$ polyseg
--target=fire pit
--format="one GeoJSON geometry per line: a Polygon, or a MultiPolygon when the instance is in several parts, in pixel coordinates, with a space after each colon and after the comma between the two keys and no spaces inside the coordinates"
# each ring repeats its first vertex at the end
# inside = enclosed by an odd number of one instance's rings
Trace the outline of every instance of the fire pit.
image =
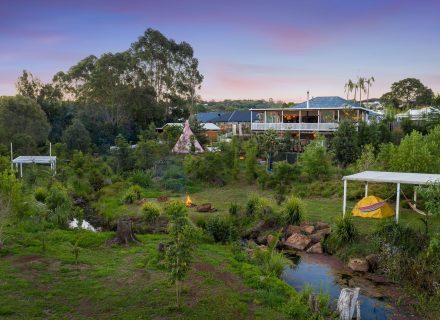
{"type": "Polygon", "coordinates": [[[187,195],[185,202],[185,206],[189,208],[197,206],[192,202],[192,201],[189,195],[187,195]]]}

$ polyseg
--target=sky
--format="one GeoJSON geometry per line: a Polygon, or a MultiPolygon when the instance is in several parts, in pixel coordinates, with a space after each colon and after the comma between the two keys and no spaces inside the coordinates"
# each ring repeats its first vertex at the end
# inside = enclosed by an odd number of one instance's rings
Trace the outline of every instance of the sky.
{"type": "Polygon", "coordinates": [[[117,1],[113,0],[0,0],[0,95],[15,95],[15,83],[24,68],[44,81],[50,81],[57,71],[66,71],[81,59],[92,54],[98,56],[106,52],[124,51],[148,28],[154,28],[178,42],[185,41],[191,44],[199,61],[204,80],[199,93],[204,100],[243,99],[269,99],[298,102],[305,100],[307,89],[312,96],[340,95],[345,98],[344,85],[349,79],[373,76],[376,80],[370,91],[370,97],[378,97],[388,91],[393,82],[409,77],[418,78],[435,92],[440,92],[440,0],[291,0],[253,1],[169,0],[144,1],[136,0],[117,1]]]}

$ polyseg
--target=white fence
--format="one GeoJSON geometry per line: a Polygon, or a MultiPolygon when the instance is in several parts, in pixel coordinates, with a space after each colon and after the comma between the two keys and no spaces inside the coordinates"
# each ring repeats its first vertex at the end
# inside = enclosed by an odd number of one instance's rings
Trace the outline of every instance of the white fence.
{"type": "Polygon", "coordinates": [[[338,127],[338,123],[252,123],[250,128],[254,131],[262,131],[270,129],[281,131],[312,131],[336,131],[338,127]]]}

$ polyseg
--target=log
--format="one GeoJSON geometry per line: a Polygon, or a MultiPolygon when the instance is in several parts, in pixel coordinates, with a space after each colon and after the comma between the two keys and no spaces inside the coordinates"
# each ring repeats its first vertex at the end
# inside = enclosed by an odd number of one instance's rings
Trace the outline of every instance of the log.
{"type": "Polygon", "coordinates": [[[337,307],[337,312],[338,310],[340,316],[339,317],[340,320],[352,320],[357,305],[357,301],[359,294],[360,288],[345,288],[343,289],[342,289],[338,300],[337,307]]]}
{"type": "Polygon", "coordinates": [[[134,233],[132,227],[132,222],[130,218],[123,218],[118,221],[116,235],[113,239],[109,241],[109,244],[124,244],[126,245],[133,242],[139,242],[134,233]]]}

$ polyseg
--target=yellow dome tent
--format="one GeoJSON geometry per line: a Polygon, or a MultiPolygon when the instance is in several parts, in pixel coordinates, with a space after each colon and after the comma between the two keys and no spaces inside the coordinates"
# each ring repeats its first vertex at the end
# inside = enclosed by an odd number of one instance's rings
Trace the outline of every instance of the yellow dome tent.
{"type": "Polygon", "coordinates": [[[378,197],[370,195],[370,196],[365,197],[358,202],[355,206],[352,211],[352,215],[355,216],[367,218],[374,218],[381,219],[389,217],[394,216],[394,211],[388,203],[382,199],[378,197]]]}

